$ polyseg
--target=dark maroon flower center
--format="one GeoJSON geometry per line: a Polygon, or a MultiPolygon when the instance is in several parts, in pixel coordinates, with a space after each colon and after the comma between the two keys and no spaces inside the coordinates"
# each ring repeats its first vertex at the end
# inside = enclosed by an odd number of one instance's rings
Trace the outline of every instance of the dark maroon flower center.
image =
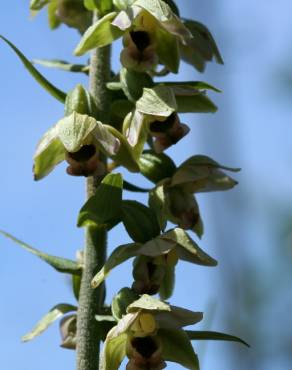
{"type": "Polygon", "coordinates": [[[96,150],[95,146],[91,144],[92,145],[85,145],[81,147],[81,149],[76,152],[72,153],[68,153],[69,157],[78,162],[86,162],[96,154],[96,150]]]}
{"type": "Polygon", "coordinates": [[[149,336],[150,337],[137,337],[133,338],[132,342],[132,345],[136,350],[142,357],[147,359],[151,357],[153,354],[158,348],[157,344],[156,343],[153,338],[149,336]]]}
{"type": "Polygon", "coordinates": [[[167,131],[172,128],[177,118],[177,117],[176,113],[172,113],[165,121],[155,121],[150,124],[150,130],[153,132],[160,132],[162,133],[167,131]]]}
{"type": "Polygon", "coordinates": [[[133,31],[129,33],[131,34],[130,35],[132,39],[132,40],[136,46],[139,51],[142,52],[149,46],[151,42],[149,34],[145,31],[133,31]]]}

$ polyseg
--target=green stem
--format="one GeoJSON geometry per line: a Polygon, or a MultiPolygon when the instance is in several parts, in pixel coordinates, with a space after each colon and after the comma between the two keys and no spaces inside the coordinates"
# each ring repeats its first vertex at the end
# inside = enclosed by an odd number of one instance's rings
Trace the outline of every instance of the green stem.
{"type": "MultiPolygon", "coordinates": [[[[105,287],[102,286],[96,289],[91,289],[91,281],[95,274],[104,264],[106,257],[106,248],[107,232],[105,228],[92,226],[87,228],[85,238],[84,265],[79,296],[79,305],[77,317],[77,370],[99,370],[100,339],[98,327],[98,323],[95,319],[95,315],[102,313],[102,309],[104,305],[105,293],[105,287]]],[[[110,99],[107,92],[106,85],[110,78],[110,56],[111,52],[110,47],[105,47],[94,50],[91,55],[89,78],[89,86],[90,92],[95,100],[99,111],[99,120],[106,122],[107,118],[110,99]]],[[[102,177],[91,177],[87,179],[87,197],[94,195],[97,187],[102,179],[102,177]]],[[[102,157],[101,159],[106,166],[106,158],[102,157]]]]}

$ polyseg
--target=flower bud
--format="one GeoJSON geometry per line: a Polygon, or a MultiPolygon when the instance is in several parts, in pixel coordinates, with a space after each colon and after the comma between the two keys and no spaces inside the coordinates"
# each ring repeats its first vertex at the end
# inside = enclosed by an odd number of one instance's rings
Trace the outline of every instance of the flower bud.
{"type": "Polygon", "coordinates": [[[76,347],[76,324],[77,320],[76,318],[76,314],[72,314],[74,315],[69,315],[62,318],[60,322],[60,331],[62,339],[61,347],[63,348],[70,349],[75,349],[76,347]]]}
{"type": "Polygon", "coordinates": [[[82,33],[89,27],[91,23],[92,13],[87,10],[84,6],[82,0],[57,0],[58,4],[56,12],[56,17],[62,22],[68,26],[78,29],[82,33]]]}

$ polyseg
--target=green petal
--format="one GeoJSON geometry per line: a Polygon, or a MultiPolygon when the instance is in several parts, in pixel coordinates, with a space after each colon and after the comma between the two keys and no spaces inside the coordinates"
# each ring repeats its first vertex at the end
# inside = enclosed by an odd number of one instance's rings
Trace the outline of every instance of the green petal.
{"type": "Polygon", "coordinates": [[[163,302],[158,299],[146,294],[143,294],[140,298],[132,303],[128,306],[127,311],[129,313],[133,313],[137,312],[141,310],[160,311],[171,311],[170,307],[167,303],[163,302]]]}
{"type": "Polygon", "coordinates": [[[87,30],[83,35],[79,43],[74,52],[74,54],[78,56],[82,55],[88,51],[97,47],[103,47],[110,44],[115,40],[122,36],[123,32],[117,27],[111,24],[113,20],[116,16],[118,12],[111,12],[100,19],[90,27],[87,30]]]}
{"type": "Polygon", "coordinates": [[[78,307],[68,304],[58,304],[49,311],[49,313],[44,316],[29,333],[22,337],[22,341],[26,342],[31,340],[42,333],[55,321],[61,317],[65,314],[69,312],[76,311],[78,307]]]}

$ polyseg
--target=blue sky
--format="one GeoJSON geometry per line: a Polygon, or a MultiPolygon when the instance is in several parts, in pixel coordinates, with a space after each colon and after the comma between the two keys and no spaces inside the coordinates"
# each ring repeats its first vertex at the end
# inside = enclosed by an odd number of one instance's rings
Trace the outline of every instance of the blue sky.
{"type": "MultiPolygon", "coordinates": [[[[167,152],[179,163],[194,154],[206,154],[227,165],[243,167],[238,177],[240,184],[233,192],[201,195],[199,201],[207,231],[200,245],[219,261],[219,266],[214,269],[195,267],[182,263],[178,267],[177,286],[172,302],[191,309],[206,311],[205,321],[200,327],[231,332],[230,322],[219,320],[238,298],[230,289],[230,279],[241,279],[238,272],[240,261],[258,272],[259,281],[274,273],[273,282],[276,287],[285,284],[280,273],[280,263],[275,257],[274,227],[280,222],[279,215],[291,214],[292,163],[291,132],[291,96],[281,84],[281,73],[292,57],[291,3],[287,0],[269,1],[241,1],[221,0],[219,5],[210,0],[181,1],[182,16],[195,18],[209,26],[217,40],[225,61],[225,66],[209,65],[205,74],[201,75],[188,66],[183,65],[178,79],[204,80],[224,90],[223,94],[212,96],[220,108],[215,115],[185,115],[181,121],[188,123],[193,131],[179,145],[167,152]],[[234,275],[226,274],[228,263],[232,265],[234,275]]],[[[84,201],[84,179],[66,176],[64,165],[59,166],[49,177],[37,183],[32,180],[32,158],[37,141],[47,129],[61,118],[63,113],[62,105],[44,92],[29,75],[8,47],[0,43],[0,92],[1,132],[0,159],[2,172],[0,186],[0,227],[28,243],[49,253],[74,258],[76,249],[83,248],[83,231],[75,227],[77,214],[84,201]]],[[[0,325],[2,336],[0,354],[3,367],[15,370],[74,368],[74,352],[59,349],[60,341],[57,324],[41,336],[28,344],[20,344],[20,337],[33,327],[36,321],[58,302],[75,303],[67,280],[40,261],[1,237],[0,246],[2,292],[0,307],[0,325]]],[[[29,18],[28,2],[11,0],[2,4],[0,16],[0,33],[12,41],[30,58],[55,58],[79,62],[87,59],[72,57],[72,51],[80,38],[76,32],[63,27],[54,32],[48,30],[45,17],[42,13],[31,22],[29,18]]],[[[214,369],[219,370],[233,369],[228,359],[236,349],[236,344],[210,343],[206,349],[200,342],[196,347],[202,358],[202,370],[214,369]]],[[[276,338],[283,338],[290,333],[277,296],[274,304],[266,308],[263,317],[258,318],[258,330],[269,336],[272,327],[276,338]]],[[[244,358],[258,357],[266,352],[266,360],[258,364],[257,370],[284,370],[290,368],[285,357],[273,352],[274,344],[272,340],[263,348],[255,346],[250,350],[240,349],[244,358]]],[[[78,82],[87,83],[83,76],[39,68],[49,79],[64,90],[69,90],[78,82]]],[[[108,297],[130,281],[130,263],[113,272],[108,282],[108,297]]],[[[109,238],[109,250],[125,242],[127,238],[120,225],[109,238]]],[[[291,252],[278,245],[283,257],[291,262],[291,252]]],[[[146,181],[133,175],[126,177],[145,185],[146,181]]],[[[118,65],[118,48],[113,53],[114,67],[118,65]]],[[[245,320],[245,309],[237,314],[241,321],[245,320]]],[[[253,343],[253,337],[243,339],[253,343]]],[[[171,365],[172,370],[181,368],[171,365]]],[[[240,336],[245,333],[233,332],[240,336]]]]}

